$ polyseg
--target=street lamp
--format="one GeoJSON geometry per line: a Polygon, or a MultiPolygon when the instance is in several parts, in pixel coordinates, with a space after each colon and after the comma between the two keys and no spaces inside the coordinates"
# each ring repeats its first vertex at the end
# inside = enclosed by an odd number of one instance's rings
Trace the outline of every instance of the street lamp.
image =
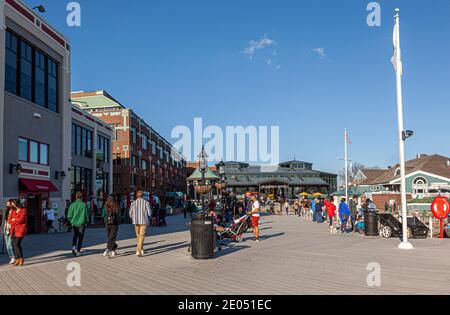
{"type": "Polygon", "coordinates": [[[211,184],[210,182],[205,180],[205,177],[208,167],[207,161],[208,155],[205,150],[204,146],[202,146],[202,150],[198,156],[199,160],[198,160],[200,172],[202,177],[200,181],[196,181],[196,185],[195,189],[196,193],[202,196],[202,205],[204,202],[204,195],[210,192],[211,188],[211,184]]]}
{"type": "Polygon", "coordinates": [[[55,171],[55,179],[58,180],[60,176],[63,181],[66,177],[67,176],[65,172],[64,171],[58,172],[60,171],[55,171]]]}
{"type": "Polygon", "coordinates": [[[45,7],[42,5],[38,5],[40,6],[33,7],[33,10],[37,10],[41,13],[45,13],[46,11],[45,7]]]}
{"type": "Polygon", "coordinates": [[[14,174],[14,170],[18,175],[20,175],[23,169],[21,165],[22,164],[9,164],[9,174],[14,174]]]}
{"type": "Polygon", "coordinates": [[[199,164],[200,170],[202,174],[202,179],[204,182],[206,172],[207,170],[207,160],[208,156],[205,150],[205,148],[206,147],[202,146],[202,150],[200,153],[198,157],[199,159],[199,164]]]}
{"type": "Polygon", "coordinates": [[[222,160],[218,165],[218,172],[220,176],[220,182],[216,184],[216,187],[219,193],[220,193],[220,197],[222,206],[222,218],[223,218],[222,222],[225,223],[225,219],[226,207],[224,200],[224,191],[226,190],[227,186],[225,172],[225,164],[222,160]]]}

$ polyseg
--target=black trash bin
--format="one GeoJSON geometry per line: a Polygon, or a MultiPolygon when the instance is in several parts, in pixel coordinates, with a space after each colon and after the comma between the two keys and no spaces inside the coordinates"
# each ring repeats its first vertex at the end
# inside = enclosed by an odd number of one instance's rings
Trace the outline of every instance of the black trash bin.
{"type": "Polygon", "coordinates": [[[191,223],[190,229],[191,235],[191,251],[193,259],[213,259],[214,257],[215,244],[214,231],[214,226],[212,217],[204,214],[198,214],[193,216],[191,223]]]}
{"type": "Polygon", "coordinates": [[[379,236],[379,220],[377,212],[367,211],[364,214],[365,234],[365,236],[376,237],[374,236],[379,236]]]}

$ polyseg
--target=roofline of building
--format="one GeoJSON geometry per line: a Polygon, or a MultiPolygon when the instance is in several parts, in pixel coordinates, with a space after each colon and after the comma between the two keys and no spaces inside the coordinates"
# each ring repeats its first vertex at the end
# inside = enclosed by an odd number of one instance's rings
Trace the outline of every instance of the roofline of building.
{"type": "Polygon", "coordinates": [[[91,121],[95,123],[101,127],[107,130],[111,133],[111,136],[113,134],[113,130],[112,126],[111,126],[98,118],[94,116],[88,112],[82,109],[73,104],[71,104],[71,112],[79,115],[81,114],[77,112],[81,112],[83,118],[86,118],[91,121]]]}
{"type": "Polygon", "coordinates": [[[70,41],[68,37],[67,37],[55,28],[49,23],[40,15],[36,13],[33,9],[29,7],[21,0],[5,0],[5,4],[7,4],[11,7],[17,11],[12,5],[9,1],[12,2],[16,3],[22,7],[29,13],[32,15],[42,23],[47,26],[50,30],[54,32],[63,39],[66,43],[70,45],[70,41]]]}
{"type": "Polygon", "coordinates": [[[107,98],[108,98],[116,103],[124,109],[126,108],[123,104],[113,97],[105,90],[98,90],[94,91],[79,91],[71,92],[71,98],[75,101],[76,101],[75,98],[88,97],[105,96],[107,98]]]}
{"type": "Polygon", "coordinates": [[[127,110],[139,120],[144,126],[148,128],[150,132],[154,134],[162,141],[181,157],[182,161],[186,161],[186,160],[182,153],[175,149],[175,147],[149,124],[131,108],[126,107],[116,99],[109,94],[106,90],[98,90],[96,91],[83,91],[71,92],[71,98],[73,102],[77,102],[76,98],[87,97],[105,96],[118,104],[122,107],[119,109],[105,109],[102,111],[102,107],[92,107],[92,109],[101,109],[96,112],[104,112],[122,110],[127,110]],[[80,96],[73,96],[77,94],[80,96]]]}

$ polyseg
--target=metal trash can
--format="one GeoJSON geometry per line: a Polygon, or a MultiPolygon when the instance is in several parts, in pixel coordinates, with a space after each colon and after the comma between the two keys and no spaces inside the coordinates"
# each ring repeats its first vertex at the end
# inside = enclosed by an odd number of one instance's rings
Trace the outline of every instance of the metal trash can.
{"type": "Polygon", "coordinates": [[[205,214],[197,214],[193,216],[190,227],[191,239],[191,251],[193,259],[213,259],[214,257],[215,244],[214,231],[213,219],[209,216],[205,214]]]}
{"type": "Polygon", "coordinates": [[[365,211],[364,214],[365,233],[365,237],[366,236],[372,237],[379,236],[379,218],[377,213],[375,212],[369,211],[365,211]]]}

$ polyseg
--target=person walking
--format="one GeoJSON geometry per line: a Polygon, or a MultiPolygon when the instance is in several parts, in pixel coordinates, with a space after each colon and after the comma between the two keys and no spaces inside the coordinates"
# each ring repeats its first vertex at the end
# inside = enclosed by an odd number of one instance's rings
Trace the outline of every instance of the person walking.
{"type": "Polygon", "coordinates": [[[137,245],[136,256],[141,257],[144,255],[144,243],[146,235],[147,226],[149,223],[149,219],[148,219],[151,215],[150,205],[149,202],[143,199],[143,195],[144,195],[142,191],[138,191],[136,194],[136,200],[131,204],[130,209],[130,216],[132,223],[135,227],[135,231],[137,239],[137,245]]]}
{"type": "Polygon", "coordinates": [[[184,216],[184,219],[187,219],[188,207],[188,203],[187,201],[183,201],[182,203],[182,207],[184,216]]]}
{"type": "Polygon", "coordinates": [[[336,207],[334,204],[334,199],[333,197],[329,197],[331,198],[327,200],[325,207],[328,214],[329,222],[329,226],[330,232],[333,232],[333,229],[334,219],[336,215],[336,207]]]}
{"type": "Polygon", "coordinates": [[[289,216],[289,213],[290,205],[287,199],[286,199],[283,206],[284,210],[285,210],[286,216],[289,216]]]}
{"type": "Polygon", "coordinates": [[[312,218],[313,222],[316,222],[317,221],[316,210],[317,198],[316,198],[311,202],[311,206],[312,218]]]}
{"type": "Polygon", "coordinates": [[[55,219],[55,213],[53,208],[51,208],[47,203],[47,206],[45,210],[43,211],[43,215],[46,219],[47,234],[48,233],[50,233],[52,229],[55,234],[58,231],[53,227],[53,223],[55,219]]]}
{"type": "Polygon", "coordinates": [[[323,211],[324,203],[323,203],[321,198],[318,198],[315,206],[316,222],[319,223],[323,223],[323,211]]]}
{"type": "Polygon", "coordinates": [[[294,206],[294,211],[296,216],[300,216],[300,206],[298,201],[295,201],[294,206]]]}
{"type": "Polygon", "coordinates": [[[105,222],[106,232],[108,241],[107,242],[107,248],[102,256],[112,258],[117,255],[117,250],[118,246],[116,242],[118,233],[119,226],[119,222],[120,210],[118,204],[112,196],[109,196],[102,211],[102,216],[105,222]]]}
{"type": "Polygon", "coordinates": [[[27,233],[28,226],[27,225],[27,210],[21,206],[20,200],[10,202],[11,208],[11,212],[8,219],[8,223],[10,224],[10,234],[14,247],[15,261],[14,266],[24,266],[25,261],[24,260],[22,245],[22,242],[25,237],[27,233]]]}
{"type": "Polygon", "coordinates": [[[68,214],[71,203],[70,200],[66,200],[66,205],[64,215],[65,225],[67,229],[67,232],[72,232],[72,225],[71,227],[70,223],[67,218],[68,218],[68,214]]]}
{"type": "Polygon", "coordinates": [[[350,213],[350,211],[348,206],[346,203],[346,199],[344,198],[343,197],[339,206],[339,212],[341,223],[341,232],[342,234],[347,233],[347,223],[349,219],[350,213]]]}
{"type": "Polygon", "coordinates": [[[349,203],[350,214],[351,224],[351,230],[352,232],[356,232],[356,223],[358,215],[358,196],[354,195],[356,196],[353,196],[349,203]]]}
{"type": "Polygon", "coordinates": [[[72,249],[72,254],[76,257],[81,254],[84,237],[86,226],[89,221],[89,216],[87,204],[83,202],[83,192],[77,192],[75,198],[77,199],[70,205],[67,218],[71,225],[73,230],[72,249]]]}
{"type": "Polygon", "coordinates": [[[259,229],[260,209],[260,204],[255,195],[251,195],[252,205],[252,210],[247,214],[252,216],[252,225],[253,229],[254,237],[253,241],[258,242],[259,242],[259,229]]]}
{"type": "Polygon", "coordinates": [[[16,261],[15,256],[14,248],[12,238],[10,234],[11,225],[8,221],[12,211],[12,205],[14,201],[14,200],[10,199],[12,200],[7,201],[5,206],[5,210],[3,214],[2,215],[3,221],[4,221],[2,226],[3,228],[3,235],[5,242],[6,250],[10,260],[9,264],[14,265],[16,261]]]}

